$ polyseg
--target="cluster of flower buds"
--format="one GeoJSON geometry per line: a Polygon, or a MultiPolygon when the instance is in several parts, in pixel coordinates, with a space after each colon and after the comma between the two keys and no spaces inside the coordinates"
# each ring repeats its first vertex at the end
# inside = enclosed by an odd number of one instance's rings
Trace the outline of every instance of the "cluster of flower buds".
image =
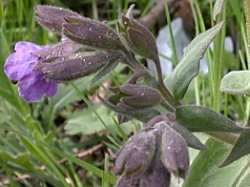
{"type": "Polygon", "coordinates": [[[161,95],[157,90],[151,87],[143,85],[128,83],[125,84],[117,88],[112,88],[111,90],[115,93],[103,102],[115,111],[118,112],[118,117],[119,123],[121,123],[125,122],[129,119],[128,116],[127,116],[123,114],[130,113],[134,113],[140,111],[147,110],[147,109],[155,106],[161,103],[162,100],[161,95]]]}
{"type": "Polygon", "coordinates": [[[50,46],[49,49],[45,49],[41,52],[36,53],[40,58],[40,62],[36,65],[35,69],[43,75],[45,79],[55,82],[61,82],[68,81],[83,77],[101,71],[107,71],[107,67],[117,65],[117,63],[124,60],[124,56],[122,52],[123,45],[119,38],[118,34],[111,28],[102,22],[89,19],[69,10],[57,7],[42,5],[36,7],[37,20],[41,25],[54,32],[62,36],[62,42],[53,46],[50,46]],[[46,58],[41,58],[41,55],[46,58]]]}
{"type": "Polygon", "coordinates": [[[117,105],[118,106],[129,109],[143,108],[147,107],[151,107],[160,103],[161,101],[161,96],[159,92],[155,89],[144,85],[132,84],[128,83],[124,85],[123,85],[118,88],[112,89],[115,93],[115,95],[110,98],[111,101],[116,103],[117,105]]]}
{"type": "Polygon", "coordinates": [[[162,115],[154,118],[148,122],[140,132],[131,137],[119,152],[115,164],[115,172],[120,175],[121,175],[117,183],[117,187],[164,187],[168,187],[170,182],[170,173],[178,177],[185,178],[189,167],[188,142],[186,141],[186,137],[183,137],[180,130],[175,129],[179,129],[178,124],[174,124],[171,115],[162,115]]]}
{"type": "MultiPolygon", "coordinates": [[[[132,67],[135,67],[131,61],[128,54],[134,52],[144,57],[154,60],[158,58],[157,50],[153,35],[151,34],[149,30],[133,18],[131,13],[134,6],[132,6],[126,15],[122,16],[119,26],[119,34],[111,28],[105,23],[84,17],[77,13],[63,8],[45,5],[38,5],[35,10],[37,22],[51,31],[61,36],[62,40],[58,43],[53,45],[39,46],[29,42],[20,42],[16,44],[15,52],[8,57],[5,64],[5,74],[12,80],[18,82],[19,92],[27,101],[31,102],[39,100],[43,96],[53,96],[56,92],[58,83],[75,79],[97,72],[101,75],[108,74],[120,61],[132,67]]],[[[131,96],[123,101],[137,100],[131,96]]],[[[140,105],[140,99],[138,104],[140,105]]]]}
{"type": "Polygon", "coordinates": [[[96,78],[102,76],[110,72],[118,63],[122,62],[131,67],[134,73],[132,79],[127,83],[117,88],[110,89],[114,94],[106,100],[102,99],[104,103],[120,115],[120,121],[126,120],[130,117],[134,117],[148,122],[143,129],[139,133],[132,136],[119,153],[115,165],[115,170],[117,174],[121,175],[117,184],[118,187],[157,187],[165,187],[169,186],[171,174],[184,178],[187,172],[189,164],[188,150],[187,146],[199,149],[205,148],[193,134],[182,126],[176,123],[175,117],[172,114],[160,115],[160,111],[155,110],[156,106],[163,103],[169,102],[171,94],[165,86],[162,78],[157,49],[153,35],[146,27],[133,18],[132,14],[133,6],[128,10],[127,14],[122,16],[119,25],[119,33],[116,32],[105,23],[87,18],[69,10],[58,7],[44,5],[36,6],[36,16],[38,23],[55,33],[61,36],[61,40],[58,44],[41,46],[28,42],[18,42],[15,47],[15,52],[10,55],[7,59],[4,68],[5,73],[10,79],[18,82],[19,92],[24,99],[29,102],[37,101],[44,96],[52,96],[56,94],[57,84],[61,82],[68,81],[83,77],[97,72],[96,78]],[[150,59],[156,64],[158,76],[158,84],[153,84],[155,79],[151,81],[154,86],[159,88],[160,92],[156,89],[148,86],[137,83],[138,75],[147,71],[135,60],[135,54],[150,59]],[[161,99],[164,95],[165,100],[161,99]]]}

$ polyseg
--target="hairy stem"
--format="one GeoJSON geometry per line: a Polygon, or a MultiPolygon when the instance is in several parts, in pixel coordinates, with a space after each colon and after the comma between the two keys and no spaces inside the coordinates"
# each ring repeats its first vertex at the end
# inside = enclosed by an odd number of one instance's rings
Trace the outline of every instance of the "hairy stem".
{"type": "Polygon", "coordinates": [[[157,73],[159,85],[159,89],[164,96],[165,96],[166,100],[167,100],[175,107],[181,104],[176,100],[172,94],[166,86],[163,79],[162,74],[162,72],[160,64],[159,57],[155,62],[157,73]]]}
{"type": "Polygon", "coordinates": [[[154,82],[155,86],[156,84],[158,89],[159,90],[166,102],[166,104],[164,105],[169,111],[174,112],[175,112],[175,108],[178,104],[175,99],[170,92],[166,87],[163,80],[162,73],[160,65],[159,60],[155,63],[156,65],[158,80],[158,81],[149,73],[147,69],[136,60],[133,54],[128,51],[125,51],[125,57],[126,55],[128,59],[127,60],[128,64],[134,72],[135,73],[142,72],[143,76],[147,77],[154,82]]]}
{"type": "Polygon", "coordinates": [[[246,51],[247,49],[248,61],[248,69],[250,69],[250,60],[249,62],[250,58],[249,56],[250,52],[250,2],[249,0],[245,0],[244,3],[245,18],[246,20],[246,32],[247,44],[246,51]]]}

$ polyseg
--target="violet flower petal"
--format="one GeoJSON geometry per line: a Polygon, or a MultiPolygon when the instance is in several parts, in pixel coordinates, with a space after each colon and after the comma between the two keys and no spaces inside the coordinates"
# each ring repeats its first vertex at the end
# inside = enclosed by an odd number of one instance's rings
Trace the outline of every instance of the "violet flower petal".
{"type": "Polygon", "coordinates": [[[41,97],[45,95],[49,96],[53,96],[56,92],[56,84],[54,83],[49,82],[44,79],[41,74],[32,73],[27,76],[26,76],[20,81],[18,85],[20,97],[21,95],[26,101],[31,102],[38,101],[41,97]]]}
{"type": "Polygon", "coordinates": [[[55,95],[57,91],[57,84],[53,82],[46,83],[48,84],[48,87],[45,94],[47,94],[45,95],[51,97],[55,95]]]}
{"type": "Polygon", "coordinates": [[[35,57],[32,53],[37,50],[41,48],[41,47],[37,45],[30,42],[27,42],[23,41],[21,42],[17,42],[17,44],[15,46],[15,52],[9,55],[9,56],[6,60],[4,67],[4,71],[7,76],[12,80],[17,81],[21,79],[26,75],[32,72],[32,68],[35,63],[37,63],[37,57],[35,57]]]}
{"type": "Polygon", "coordinates": [[[4,71],[7,76],[12,80],[18,81],[18,89],[19,93],[26,101],[31,102],[37,101],[43,96],[52,96],[56,94],[57,88],[57,84],[53,81],[46,80],[43,76],[41,72],[40,72],[35,69],[35,65],[39,62],[38,57],[35,53],[39,50],[44,48],[47,46],[40,46],[30,42],[22,41],[16,43],[15,48],[15,52],[9,55],[9,56],[6,60],[4,67],[4,71]]]}
{"type": "Polygon", "coordinates": [[[14,81],[17,81],[21,79],[27,74],[31,73],[32,71],[32,67],[35,62],[32,58],[28,59],[27,63],[21,63],[23,62],[21,58],[15,53],[9,55],[4,66],[4,71],[8,78],[14,81]]]}
{"type": "Polygon", "coordinates": [[[15,50],[16,52],[31,53],[36,50],[41,49],[42,47],[31,42],[25,41],[19,41],[21,42],[17,42],[15,46],[15,50]]]}

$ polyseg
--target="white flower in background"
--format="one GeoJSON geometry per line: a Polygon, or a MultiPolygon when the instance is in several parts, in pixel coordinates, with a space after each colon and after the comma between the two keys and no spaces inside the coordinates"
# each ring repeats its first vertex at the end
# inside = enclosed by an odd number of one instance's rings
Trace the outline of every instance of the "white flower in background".
{"type": "MultiPolygon", "coordinates": [[[[167,25],[159,31],[159,33],[156,39],[156,42],[158,50],[160,57],[160,61],[163,75],[167,76],[168,75],[172,72],[173,68],[171,60],[173,53],[173,52],[171,48],[171,43],[169,30],[169,26],[167,25]]],[[[179,60],[181,59],[183,55],[184,49],[191,41],[191,40],[186,34],[184,29],[182,19],[178,18],[173,20],[171,24],[175,41],[177,53],[179,60]]],[[[228,52],[232,53],[234,48],[233,47],[233,42],[231,38],[232,37],[226,37],[225,40],[225,50],[228,52]]],[[[208,73],[208,68],[207,61],[205,57],[204,56],[201,60],[200,67],[200,71],[205,74],[208,73]]],[[[148,63],[149,68],[151,71],[156,73],[155,67],[154,63],[148,63]]]]}

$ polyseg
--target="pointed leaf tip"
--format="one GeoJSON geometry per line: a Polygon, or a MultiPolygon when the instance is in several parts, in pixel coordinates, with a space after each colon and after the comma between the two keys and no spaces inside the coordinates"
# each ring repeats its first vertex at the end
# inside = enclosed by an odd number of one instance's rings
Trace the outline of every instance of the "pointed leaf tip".
{"type": "Polygon", "coordinates": [[[239,137],[233,147],[229,154],[222,164],[221,163],[220,167],[224,167],[230,164],[244,156],[250,153],[250,132],[243,132],[239,137]]]}
{"type": "Polygon", "coordinates": [[[204,32],[195,37],[189,45],[185,48],[183,57],[170,76],[170,81],[169,81],[172,92],[177,99],[182,99],[184,96],[193,78],[197,76],[199,72],[200,60],[204,55],[207,49],[210,45],[214,39],[217,34],[219,33],[222,28],[224,24],[224,22],[220,22],[215,26],[204,32]]]}
{"type": "Polygon", "coordinates": [[[250,128],[244,128],[240,126],[236,125],[236,123],[230,119],[226,117],[221,114],[214,111],[208,108],[199,106],[189,105],[185,105],[177,108],[176,113],[176,118],[179,123],[187,128],[192,131],[197,132],[232,132],[237,133],[241,132],[246,131],[250,132],[250,128]]]}

